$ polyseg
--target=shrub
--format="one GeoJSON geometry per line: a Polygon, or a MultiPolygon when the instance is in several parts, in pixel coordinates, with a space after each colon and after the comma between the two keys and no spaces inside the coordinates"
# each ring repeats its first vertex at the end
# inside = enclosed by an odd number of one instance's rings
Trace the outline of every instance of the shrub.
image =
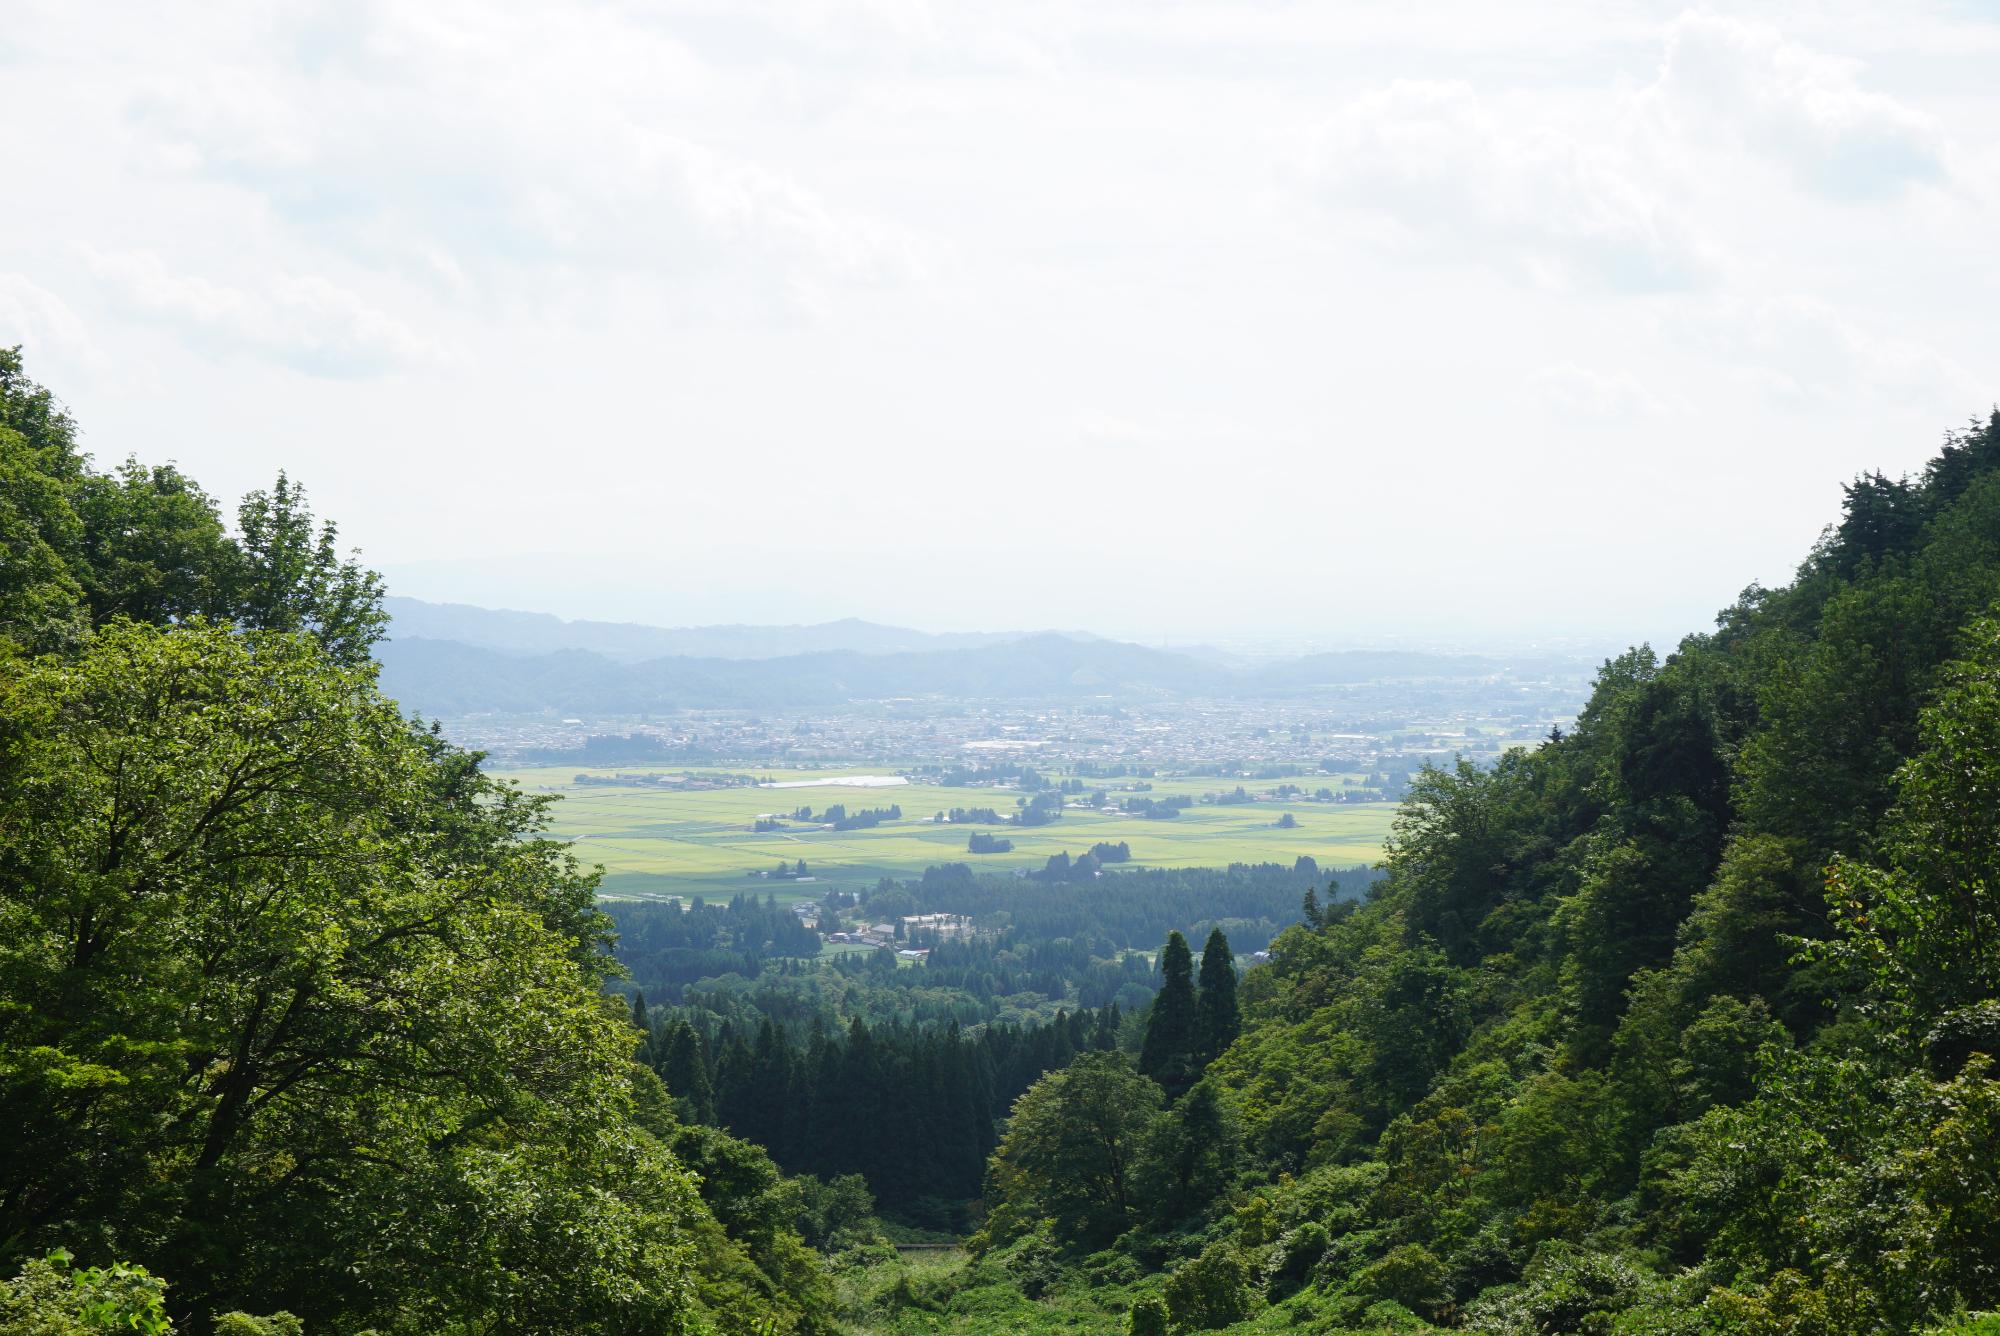
{"type": "Polygon", "coordinates": [[[171,1336],[174,1327],[164,1311],[164,1282],[139,1266],[119,1263],[106,1267],[76,1268],[68,1251],[57,1248],[42,1259],[29,1261],[13,1282],[0,1282],[0,1332],[22,1336],[76,1336],[96,1332],[136,1333],[140,1336],[171,1336]]]}
{"type": "Polygon", "coordinates": [[[258,1317],[238,1311],[217,1316],[213,1329],[214,1336],[303,1336],[303,1324],[297,1317],[287,1312],[281,1312],[265,1317],[258,1317]]]}
{"type": "Polygon", "coordinates": [[[992,1257],[1012,1276],[1023,1294],[1031,1300],[1038,1299],[1065,1275],[1060,1250],[1047,1234],[1038,1230],[993,1253],[992,1257]]]}
{"type": "Polygon", "coordinates": [[[1166,1302],[1157,1295],[1144,1295],[1135,1301],[1128,1315],[1128,1336],[1166,1336],[1169,1328],[1169,1312],[1166,1302]]]}
{"type": "Polygon", "coordinates": [[[1165,1298],[1176,1330],[1198,1331],[1219,1329],[1248,1318],[1252,1304],[1246,1265],[1234,1248],[1219,1241],[1209,1244],[1199,1256],[1178,1268],[1165,1283],[1165,1298]]]}
{"type": "Polygon", "coordinates": [[[1445,1268],[1438,1258],[1421,1245],[1403,1243],[1363,1270],[1357,1278],[1358,1288],[1380,1299],[1391,1301],[1418,1313],[1432,1313],[1445,1301],[1445,1268]]]}
{"type": "Polygon", "coordinates": [[[1286,1232],[1279,1238],[1265,1272],[1266,1295],[1274,1300],[1294,1292],[1307,1282],[1315,1267],[1327,1251],[1331,1241],[1326,1227],[1313,1220],[1286,1232]]]}
{"type": "Polygon", "coordinates": [[[1529,1267],[1521,1288],[1476,1302],[1467,1316],[1470,1329],[1491,1333],[1579,1333],[1588,1336],[1610,1332],[1617,1316],[1641,1298],[1643,1276],[1623,1258],[1607,1253],[1583,1251],[1563,1244],[1545,1245],[1529,1267]]]}

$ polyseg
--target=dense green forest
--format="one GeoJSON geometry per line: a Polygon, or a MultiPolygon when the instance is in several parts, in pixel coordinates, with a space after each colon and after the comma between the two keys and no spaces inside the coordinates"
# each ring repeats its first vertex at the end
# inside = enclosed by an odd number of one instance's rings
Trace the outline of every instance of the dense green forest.
{"type": "MultiPolygon", "coordinates": [[[[608,902],[639,1024],[649,1036],[641,1053],[675,1094],[683,1119],[720,1126],[765,1147],[784,1169],[829,1178],[860,1174],[885,1217],[932,1234],[964,1233],[977,1210],[988,1153],[1011,1104],[1045,1072],[1063,1069],[1076,1054],[1134,1045],[1162,978],[1146,947],[1189,921],[1258,950],[1300,911],[1300,886],[1319,869],[1306,859],[1297,864],[1104,873],[1081,894],[1069,876],[985,877],[951,864],[906,883],[887,879],[858,897],[835,891],[807,917],[747,894],[724,903],[608,902]],[[919,927],[901,944],[929,951],[922,968],[909,968],[888,950],[815,959],[820,941],[802,922],[895,920],[919,913],[961,914],[979,929],[971,938],[943,939],[919,927]]],[[[1358,898],[1371,879],[1367,867],[1325,875],[1329,897],[1358,898]]]]}
{"type": "Polygon", "coordinates": [[[1306,868],[1012,879],[952,867],[877,890],[869,906],[987,917],[995,932],[934,947],[931,964],[807,963],[805,933],[770,901],[670,911],[596,907],[594,874],[542,833],[544,802],[507,787],[377,689],[382,590],[283,476],[233,516],[170,464],[93,468],[60,404],[0,352],[0,1277],[0,1332],[647,1332],[1389,1330],[1672,1333],[1992,1330],[2000,1283],[2000,414],[1952,435],[1918,478],[1863,477],[1788,587],[1754,589],[1664,659],[1642,647],[1607,663],[1576,725],[1487,769],[1458,763],[1413,778],[1383,873],[1305,893],[1306,868]],[[877,1200],[893,1218],[965,1235],[963,1251],[900,1261],[882,1242],[877,1200]],[[1268,964],[1236,961],[1270,938],[1268,964]]]}

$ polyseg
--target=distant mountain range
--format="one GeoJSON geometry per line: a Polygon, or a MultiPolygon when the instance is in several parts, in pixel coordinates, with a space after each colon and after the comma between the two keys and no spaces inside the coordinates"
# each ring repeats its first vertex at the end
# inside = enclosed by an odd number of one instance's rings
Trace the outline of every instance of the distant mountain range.
{"type": "Polygon", "coordinates": [[[1407,679],[1586,676],[1590,665],[1579,660],[1525,660],[1401,651],[1355,651],[1318,654],[1245,668],[1199,652],[1176,652],[1067,633],[936,635],[849,619],[812,626],[659,628],[631,624],[565,621],[554,617],[393,598],[391,640],[378,647],[386,692],[429,718],[489,713],[642,714],[685,708],[809,708],[905,697],[1035,700],[1185,696],[1244,697],[1283,696],[1318,687],[1407,679]]]}
{"type": "Polygon", "coordinates": [[[629,623],[565,619],[548,614],[490,609],[391,596],[385,600],[394,638],[450,641],[512,655],[538,655],[578,649],[624,663],[674,656],[726,659],[762,659],[831,651],[882,654],[984,646],[1021,638],[1024,633],[928,633],[848,618],[819,624],[778,626],[732,625],[668,628],[629,623]]]}

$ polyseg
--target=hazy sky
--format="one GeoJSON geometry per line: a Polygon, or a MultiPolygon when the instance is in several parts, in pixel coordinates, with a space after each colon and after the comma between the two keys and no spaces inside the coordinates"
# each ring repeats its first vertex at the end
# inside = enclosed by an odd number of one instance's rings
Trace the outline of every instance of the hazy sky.
{"type": "Polygon", "coordinates": [[[669,624],[866,617],[935,629],[1064,625],[1155,639],[1271,632],[1363,641],[1394,634],[1659,636],[1698,626],[1751,579],[1785,580],[1859,469],[1909,470],[2000,395],[2000,5],[1823,4],[1687,10],[1672,5],[828,0],[602,4],[0,4],[0,342],[26,342],[32,371],[70,401],[99,460],[173,458],[228,499],[287,467],[402,594],[669,624]]]}

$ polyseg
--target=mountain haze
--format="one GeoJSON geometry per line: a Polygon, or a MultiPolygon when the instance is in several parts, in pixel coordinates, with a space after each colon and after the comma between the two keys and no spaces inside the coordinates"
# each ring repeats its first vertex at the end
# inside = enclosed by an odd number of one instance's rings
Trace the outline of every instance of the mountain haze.
{"type": "MultiPolygon", "coordinates": [[[[1483,657],[1392,651],[1325,653],[1248,669],[1231,668],[1192,654],[1044,631],[974,646],[872,653],[841,649],[762,657],[671,655],[634,662],[574,647],[543,654],[514,653],[458,640],[402,636],[379,646],[383,689],[407,707],[429,716],[540,712],[635,714],[686,708],[768,708],[828,706],[853,701],[927,696],[1043,700],[1177,696],[1259,697],[1394,679],[1472,679],[1524,672],[1584,675],[1586,664],[1559,660],[1520,662],[1483,657]]],[[[741,628],[739,643],[774,643],[785,633],[825,628],[741,628]]]]}
{"type": "Polygon", "coordinates": [[[668,628],[633,623],[564,619],[550,614],[495,609],[393,596],[384,599],[393,638],[446,640],[509,654],[544,654],[572,650],[587,651],[621,663],[670,656],[687,656],[720,659],[758,659],[830,651],[878,654],[989,645],[1019,638],[1022,633],[929,633],[848,618],[808,625],[722,625],[668,628]]]}

